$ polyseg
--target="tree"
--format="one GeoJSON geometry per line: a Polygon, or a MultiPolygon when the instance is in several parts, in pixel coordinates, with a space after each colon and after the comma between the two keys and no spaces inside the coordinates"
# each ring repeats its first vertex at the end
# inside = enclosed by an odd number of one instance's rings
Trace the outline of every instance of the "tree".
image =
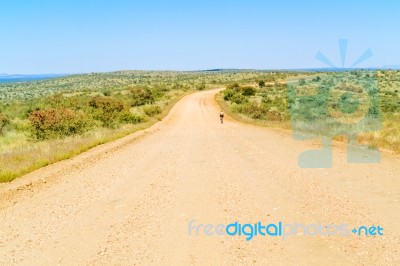
{"type": "Polygon", "coordinates": [[[258,81],[258,84],[260,88],[266,87],[265,86],[265,82],[262,80],[258,81]]]}

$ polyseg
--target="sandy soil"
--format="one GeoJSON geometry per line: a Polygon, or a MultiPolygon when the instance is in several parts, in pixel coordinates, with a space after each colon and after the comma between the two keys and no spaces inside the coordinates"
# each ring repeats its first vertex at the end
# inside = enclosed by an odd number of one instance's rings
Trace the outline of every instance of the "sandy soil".
{"type": "Polygon", "coordinates": [[[219,110],[214,98],[216,91],[207,91],[185,96],[163,121],[146,130],[98,147],[71,159],[43,168],[13,182],[0,185],[0,265],[7,265],[254,265],[400,265],[400,159],[385,153],[380,164],[350,165],[346,163],[345,148],[339,145],[334,148],[334,167],[329,169],[301,169],[296,165],[299,153],[311,147],[317,147],[319,143],[294,141],[289,132],[241,124],[228,117],[222,126],[219,122],[219,110]],[[347,224],[351,226],[378,225],[384,228],[384,236],[309,236],[295,235],[283,240],[279,237],[259,236],[248,242],[244,237],[188,235],[188,222],[193,219],[198,223],[225,224],[237,221],[241,223],[272,222],[296,223],[347,224]]]}

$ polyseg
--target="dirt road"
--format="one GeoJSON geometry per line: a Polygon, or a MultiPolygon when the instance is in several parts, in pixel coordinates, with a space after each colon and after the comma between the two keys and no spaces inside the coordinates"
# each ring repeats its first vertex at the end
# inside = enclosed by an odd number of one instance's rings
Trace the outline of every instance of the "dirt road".
{"type": "Polygon", "coordinates": [[[74,158],[41,169],[11,183],[0,186],[0,265],[150,265],[362,265],[400,265],[400,159],[385,153],[381,164],[347,165],[344,147],[334,147],[334,167],[330,169],[300,169],[297,165],[298,153],[318,144],[294,141],[289,132],[241,124],[228,118],[223,126],[219,122],[219,110],[214,98],[216,91],[206,91],[187,96],[176,105],[165,119],[148,130],[131,135],[115,142],[100,146],[74,158]],[[350,230],[357,226],[380,226],[384,228],[383,236],[314,236],[295,235],[286,238],[267,236],[256,236],[249,242],[243,237],[197,235],[194,230],[189,237],[188,222],[194,220],[193,224],[227,224],[237,221],[241,223],[263,223],[349,224],[350,230]]]}

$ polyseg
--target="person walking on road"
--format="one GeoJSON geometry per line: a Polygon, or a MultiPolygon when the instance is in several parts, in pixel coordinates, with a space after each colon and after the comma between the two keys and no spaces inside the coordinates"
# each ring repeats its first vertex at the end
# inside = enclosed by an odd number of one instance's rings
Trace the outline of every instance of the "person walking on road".
{"type": "Polygon", "coordinates": [[[223,124],[224,114],[224,113],[222,110],[220,113],[220,118],[221,124],[223,124]]]}

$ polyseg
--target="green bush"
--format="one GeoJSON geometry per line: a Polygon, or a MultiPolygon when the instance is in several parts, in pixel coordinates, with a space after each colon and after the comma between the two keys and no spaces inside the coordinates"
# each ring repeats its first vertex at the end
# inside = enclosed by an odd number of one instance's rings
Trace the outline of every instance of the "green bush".
{"type": "Polygon", "coordinates": [[[92,109],[93,117],[101,122],[103,126],[108,127],[113,127],[117,125],[120,117],[125,108],[123,102],[117,99],[109,97],[96,96],[89,101],[89,105],[92,109]]]}
{"type": "Polygon", "coordinates": [[[230,101],[239,104],[243,103],[247,101],[246,97],[253,96],[256,94],[256,89],[253,87],[249,86],[241,88],[238,84],[231,84],[233,85],[228,85],[226,90],[223,93],[223,97],[225,101],[230,101]]]}
{"type": "Polygon", "coordinates": [[[0,112],[0,135],[2,135],[5,128],[10,122],[9,118],[5,114],[1,114],[0,112]]]}
{"type": "Polygon", "coordinates": [[[248,99],[244,96],[241,94],[236,93],[236,94],[233,95],[231,99],[231,102],[238,104],[247,103],[248,101],[248,99]]]}
{"type": "Polygon", "coordinates": [[[256,89],[254,87],[246,86],[248,87],[243,87],[242,90],[242,95],[245,96],[254,96],[256,93],[256,89]]]}
{"type": "Polygon", "coordinates": [[[268,113],[268,109],[256,102],[250,102],[242,106],[241,111],[242,113],[250,116],[251,118],[256,119],[261,119],[265,118],[267,113],[268,113]]]}
{"type": "Polygon", "coordinates": [[[140,123],[145,122],[146,119],[144,117],[130,113],[131,112],[126,112],[121,115],[120,120],[121,123],[130,124],[136,124],[140,123]]]}
{"type": "Polygon", "coordinates": [[[223,91],[223,97],[225,101],[230,101],[232,98],[236,93],[235,91],[231,89],[226,89],[228,90],[223,91]]]}
{"type": "Polygon", "coordinates": [[[152,104],[155,102],[156,98],[155,92],[154,94],[151,89],[147,87],[134,87],[136,88],[132,88],[130,92],[131,92],[132,102],[132,107],[137,106],[141,106],[147,104],[152,104]]]}
{"type": "Polygon", "coordinates": [[[232,90],[238,92],[240,91],[240,85],[237,83],[233,83],[226,86],[228,87],[225,87],[229,90],[232,90]]]}
{"type": "Polygon", "coordinates": [[[85,131],[89,130],[92,124],[90,120],[86,117],[84,113],[65,108],[57,109],[52,108],[45,110],[40,110],[32,112],[29,117],[32,127],[32,134],[34,138],[39,140],[55,138],[61,138],[61,137],[84,133],[85,131]]]}
{"type": "Polygon", "coordinates": [[[200,90],[205,90],[206,89],[206,85],[205,82],[203,82],[199,84],[196,86],[196,89],[202,91],[200,90]]]}
{"type": "Polygon", "coordinates": [[[143,108],[144,113],[148,116],[151,117],[161,113],[162,112],[161,108],[157,105],[150,105],[152,106],[147,106],[143,108]]]}

